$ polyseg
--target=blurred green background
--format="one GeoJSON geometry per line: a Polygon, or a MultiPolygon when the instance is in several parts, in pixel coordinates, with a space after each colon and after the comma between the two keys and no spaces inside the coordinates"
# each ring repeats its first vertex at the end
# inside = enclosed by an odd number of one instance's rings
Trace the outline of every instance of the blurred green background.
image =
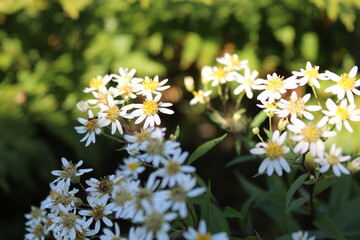
{"type": "MultiPolygon", "coordinates": [[[[159,75],[161,79],[168,78],[172,87],[163,98],[174,103],[175,116],[164,117],[164,125],[171,131],[179,124],[181,128],[180,140],[184,149],[190,151],[205,141],[220,136],[221,130],[207,120],[206,115],[197,115],[204,110],[200,108],[190,109],[188,102],[192,97],[183,88],[183,77],[189,75],[197,77],[202,66],[214,64],[214,59],[226,52],[233,52],[250,61],[250,66],[260,71],[260,76],[276,71],[285,75],[304,67],[307,60],[321,67],[320,71],[348,72],[350,68],[360,63],[360,32],[359,21],[360,1],[356,0],[110,0],[0,0],[0,188],[1,212],[0,223],[1,239],[22,239],[25,231],[23,214],[29,211],[31,205],[38,205],[48,192],[48,184],[53,178],[49,171],[60,168],[60,157],[77,162],[80,158],[85,161],[85,167],[95,168],[94,176],[99,177],[113,172],[123,155],[113,150],[118,146],[99,136],[96,144],[85,148],[74,128],[78,124],[76,120],[79,114],[75,106],[76,102],[88,98],[82,90],[94,76],[118,72],[119,67],[136,68],[138,77],[159,75]]],[[[239,208],[246,197],[239,186],[234,186],[234,178],[229,170],[215,171],[224,168],[225,163],[236,155],[231,137],[228,137],[207,160],[205,166],[198,162],[199,175],[205,179],[211,179],[214,193],[222,204],[239,208]]],[[[243,170],[251,177],[258,167],[256,163],[243,170]]],[[[269,229],[260,221],[257,228],[265,234],[269,229]]],[[[352,145],[353,150],[359,147],[352,145]]]]}

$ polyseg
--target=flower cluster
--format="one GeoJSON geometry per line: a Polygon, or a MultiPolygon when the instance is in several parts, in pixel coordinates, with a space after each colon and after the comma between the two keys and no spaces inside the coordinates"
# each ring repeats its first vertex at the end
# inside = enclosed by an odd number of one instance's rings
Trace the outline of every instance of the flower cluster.
{"type": "MultiPolygon", "coordinates": [[[[207,66],[202,69],[201,90],[194,91],[194,82],[189,76],[185,80],[186,89],[193,93],[194,97],[189,104],[202,104],[209,110],[213,120],[229,131],[234,132],[237,122],[242,119],[246,109],[241,109],[240,105],[244,95],[251,100],[255,94],[258,101],[257,106],[263,110],[268,118],[270,131],[267,130],[268,140],[264,141],[257,131],[261,141],[249,150],[251,154],[266,156],[259,168],[259,173],[265,173],[270,176],[275,172],[280,176],[284,172],[291,172],[291,162],[303,164],[302,156],[310,155],[315,163],[320,165],[318,169],[320,173],[324,173],[331,169],[336,176],[351,173],[342,163],[351,159],[351,156],[344,156],[341,150],[334,143],[328,151],[325,143],[326,139],[333,137],[344,127],[348,132],[354,132],[350,122],[360,121],[360,109],[356,108],[355,95],[360,95],[360,91],[356,88],[360,86],[360,79],[355,78],[358,70],[356,65],[348,73],[338,74],[328,71],[320,73],[319,66],[313,66],[310,62],[306,62],[306,67],[297,71],[293,71],[291,76],[286,78],[276,73],[267,74],[265,79],[258,78],[258,72],[249,68],[247,60],[239,60],[238,55],[226,53],[224,57],[217,58],[218,66],[214,67],[207,66]],[[326,108],[322,106],[316,90],[322,90],[327,93],[332,93],[333,97],[327,99],[325,103],[326,108]],[[225,110],[223,113],[212,105],[211,99],[219,97],[225,110]],[[321,80],[334,83],[325,89],[321,89],[321,80]],[[278,122],[278,130],[273,131],[274,119],[278,122]],[[303,94],[307,86],[313,92],[303,94]],[[233,99],[236,104],[229,104],[229,99],[233,99]]],[[[243,121],[242,126],[247,124],[243,121]]]]}
{"type": "Polygon", "coordinates": [[[111,127],[111,134],[119,133],[123,135],[123,124],[130,119],[137,118],[134,122],[136,125],[144,122],[143,128],[153,127],[161,124],[161,120],[159,116],[159,112],[166,114],[173,114],[173,110],[167,109],[173,104],[161,102],[160,100],[162,96],[161,92],[171,87],[166,85],[167,79],[160,81],[158,75],[151,79],[147,76],[143,78],[134,77],[136,70],[131,68],[131,70],[120,68],[118,74],[105,75],[104,77],[99,76],[91,80],[88,87],[84,89],[84,92],[92,94],[94,98],[79,102],[77,105],[79,110],[86,114],[86,118],[77,118],[82,125],[75,128],[78,133],[86,135],[79,141],[86,141],[85,147],[91,143],[95,143],[95,135],[101,133],[103,128],[108,126],[111,127]]]}
{"type": "Polygon", "coordinates": [[[78,108],[88,114],[88,118],[78,119],[85,126],[77,127],[77,131],[87,135],[80,141],[95,142],[95,134],[101,132],[101,128],[111,124],[111,134],[119,132],[125,149],[129,155],[119,166],[114,173],[102,178],[92,178],[85,180],[86,186],[82,184],[81,177],[93,169],[78,169],[84,163],[81,161],[75,164],[62,157],[62,170],[51,171],[53,175],[57,177],[50,185],[50,193],[41,204],[39,208],[33,207],[31,213],[24,215],[27,219],[25,240],[50,238],[75,240],[82,239],[128,239],[133,240],[170,239],[169,234],[174,233],[187,239],[211,239],[228,240],[227,233],[219,233],[212,236],[206,230],[206,225],[204,221],[200,221],[199,231],[176,222],[184,222],[185,218],[189,217],[189,211],[195,211],[188,206],[188,200],[204,193],[206,188],[198,186],[195,176],[195,167],[186,164],[189,153],[182,149],[175,135],[165,136],[165,128],[156,127],[160,122],[158,111],[169,114],[174,113],[165,107],[171,106],[171,103],[160,103],[161,92],[169,87],[165,85],[167,80],[159,81],[157,76],[153,79],[148,78],[140,79],[133,77],[135,70],[120,69],[120,75],[110,75],[95,78],[84,91],[92,93],[95,98],[78,104],[78,108]],[[130,119],[138,117],[130,128],[123,124],[124,119],[130,119]],[[129,231],[124,231],[120,225],[123,221],[131,223],[129,231]],[[142,104],[128,102],[139,97],[145,98],[142,104]],[[104,87],[111,81],[119,83],[116,87],[104,87]],[[143,127],[136,130],[136,125],[144,121],[143,127]],[[97,116],[93,114],[97,109],[97,116]],[[134,109],[131,113],[127,111],[134,109]]]}

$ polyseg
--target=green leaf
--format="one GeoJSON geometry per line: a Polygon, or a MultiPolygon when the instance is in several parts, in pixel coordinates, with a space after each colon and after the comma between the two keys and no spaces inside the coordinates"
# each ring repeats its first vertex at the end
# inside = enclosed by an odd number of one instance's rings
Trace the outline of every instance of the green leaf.
{"type": "Polygon", "coordinates": [[[232,160],[225,165],[225,167],[229,167],[236,164],[245,162],[253,160],[257,158],[256,156],[252,155],[243,155],[245,156],[240,156],[232,160]]]}
{"type": "Polygon", "coordinates": [[[331,239],[345,240],[347,240],[346,239],[337,228],[333,223],[328,217],[320,216],[312,223],[320,230],[327,235],[327,236],[333,238],[331,239]]]}
{"type": "Polygon", "coordinates": [[[188,160],[187,163],[188,165],[192,164],[192,163],[210,150],[223,140],[227,135],[227,133],[220,137],[209,141],[201,145],[190,155],[188,160]]]}
{"type": "Polygon", "coordinates": [[[314,189],[313,195],[315,196],[319,194],[334,184],[339,181],[339,178],[337,177],[334,177],[330,178],[324,178],[320,180],[315,184],[314,189]]]}
{"type": "Polygon", "coordinates": [[[309,197],[302,197],[300,198],[299,198],[291,202],[289,206],[285,212],[286,213],[288,213],[296,209],[305,203],[309,201],[309,197]]]}
{"type": "Polygon", "coordinates": [[[251,128],[258,127],[264,122],[267,117],[266,113],[263,111],[262,111],[258,113],[254,118],[250,124],[250,126],[251,128]]]}
{"type": "Polygon", "coordinates": [[[177,124],[176,129],[174,134],[176,138],[178,138],[180,134],[180,126],[178,125],[177,124]]]}
{"type": "Polygon", "coordinates": [[[236,210],[232,208],[227,206],[224,210],[224,213],[225,217],[230,218],[242,218],[242,217],[241,213],[236,210]]]}
{"type": "Polygon", "coordinates": [[[294,194],[297,190],[303,183],[308,176],[309,175],[305,173],[301,175],[293,182],[293,183],[290,187],[286,195],[286,207],[288,207],[291,200],[294,194]]]}

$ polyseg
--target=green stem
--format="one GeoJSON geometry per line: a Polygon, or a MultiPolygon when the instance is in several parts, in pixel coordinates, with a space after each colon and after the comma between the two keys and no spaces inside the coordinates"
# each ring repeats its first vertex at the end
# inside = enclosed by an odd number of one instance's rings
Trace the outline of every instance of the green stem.
{"type": "Polygon", "coordinates": [[[311,87],[315,97],[316,98],[318,103],[322,110],[323,108],[318,97],[316,90],[314,86],[311,87]]]}
{"type": "Polygon", "coordinates": [[[235,108],[234,109],[235,111],[238,110],[238,109],[240,106],[242,100],[245,94],[245,91],[243,91],[240,95],[236,102],[235,108]]]}

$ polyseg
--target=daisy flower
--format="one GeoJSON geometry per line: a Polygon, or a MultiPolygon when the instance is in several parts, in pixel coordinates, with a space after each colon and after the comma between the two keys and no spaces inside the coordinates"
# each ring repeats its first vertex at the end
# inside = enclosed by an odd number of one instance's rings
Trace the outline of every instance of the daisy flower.
{"type": "Polygon", "coordinates": [[[185,233],[184,232],[183,237],[187,240],[196,240],[200,239],[215,240],[227,240],[229,239],[226,233],[225,232],[217,233],[212,235],[211,233],[207,232],[207,229],[206,224],[204,220],[201,220],[199,224],[199,227],[197,232],[193,227],[189,227],[185,233]]]}
{"type": "Polygon", "coordinates": [[[206,91],[200,90],[198,91],[192,91],[192,93],[194,96],[194,98],[190,100],[190,105],[194,105],[198,103],[203,104],[205,104],[208,100],[208,98],[209,100],[208,95],[209,97],[212,92],[211,90],[206,91]]]}
{"type": "Polygon", "coordinates": [[[135,240],[144,239],[146,233],[144,229],[140,227],[136,227],[132,226],[129,231],[129,233],[128,240],[135,240]]]}
{"type": "Polygon", "coordinates": [[[87,101],[81,101],[77,103],[76,106],[78,110],[84,113],[86,113],[93,107],[90,107],[87,101]]]}
{"type": "Polygon", "coordinates": [[[258,77],[258,73],[255,69],[252,73],[249,68],[246,68],[244,74],[244,76],[236,72],[231,73],[231,76],[233,76],[235,80],[236,81],[241,84],[236,88],[234,90],[234,94],[237,95],[244,91],[246,92],[246,96],[250,99],[254,96],[253,95],[252,89],[258,89],[258,85],[253,82],[256,81],[257,75],[258,77]]]}
{"type": "Polygon", "coordinates": [[[314,237],[309,237],[308,239],[308,232],[304,231],[305,232],[301,231],[296,232],[292,233],[292,240],[314,240],[317,239],[313,236],[314,237]]]}
{"type": "Polygon", "coordinates": [[[161,91],[163,91],[171,87],[169,86],[171,85],[165,85],[168,81],[168,79],[163,80],[159,82],[159,78],[157,75],[153,78],[155,79],[151,79],[147,75],[143,81],[136,85],[135,90],[137,93],[138,94],[145,96],[148,98],[151,98],[153,94],[162,96],[161,95],[161,91]]]}
{"type": "Polygon", "coordinates": [[[123,179],[123,176],[119,176],[111,175],[109,176],[104,178],[99,181],[99,180],[95,178],[91,178],[90,180],[86,180],[86,184],[87,184],[91,187],[86,188],[86,190],[90,195],[95,197],[107,195],[108,196],[112,193],[114,186],[118,183],[123,179]]]}
{"type": "Polygon", "coordinates": [[[58,214],[51,218],[52,225],[49,226],[47,230],[52,231],[55,238],[57,239],[64,238],[72,240],[76,240],[76,231],[80,231],[81,232],[83,230],[82,226],[86,223],[76,214],[76,210],[71,211],[63,206],[61,205],[60,204],[61,214],[58,214]]]}
{"type": "Polygon", "coordinates": [[[306,124],[302,121],[296,118],[293,118],[290,125],[288,123],[287,128],[295,134],[290,138],[297,142],[298,142],[294,149],[295,152],[299,152],[304,155],[308,150],[313,157],[317,156],[322,157],[324,153],[325,146],[323,140],[320,138],[326,138],[335,136],[337,132],[331,131],[327,131],[323,129],[326,123],[327,119],[322,119],[315,125],[311,124],[306,124]]]}
{"type": "Polygon", "coordinates": [[[134,216],[135,212],[131,210],[132,209],[127,207],[127,206],[133,204],[135,200],[135,196],[139,190],[139,187],[140,181],[128,180],[127,179],[123,181],[120,184],[115,186],[113,191],[112,194],[112,201],[109,205],[114,213],[116,218],[131,218],[134,216]]]}
{"type": "Polygon", "coordinates": [[[277,110],[277,102],[274,101],[274,102],[265,101],[261,100],[261,103],[263,104],[257,104],[258,107],[264,109],[263,111],[266,113],[268,117],[272,117],[277,110]]]}
{"type": "Polygon", "coordinates": [[[173,105],[170,103],[165,103],[159,102],[161,95],[159,94],[158,96],[157,94],[153,100],[152,96],[148,96],[142,104],[132,104],[122,107],[124,108],[121,109],[126,111],[133,108],[137,109],[135,110],[130,114],[134,117],[138,117],[137,118],[134,123],[137,124],[141,123],[145,120],[143,127],[144,130],[148,127],[153,127],[156,123],[156,125],[160,125],[161,121],[159,116],[158,113],[159,112],[166,114],[172,114],[175,112],[165,107],[169,107],[173,105]]]}
{"type": "Polygon", "coordinates": [[[350,71],[348,74],[344,73],[340,76],[332,72],[328,71],[326,71],[327,77],[337,83],[336,84],[325,89],[325,92],[331,92],[332,94],[336,94],[338,99],[342,99],[346,96],[349,101],[350,104],[354,104],[354,95],[352,94],[360,95],[360,92],[356,87],[360,86],[360,79],[356,81],[356,75],[358,70],[358,66],[354,66],[350,71]]]}
{"type": "Polygon", "coordinates": [[[166,198],[172,203],[171,208],[171,210],[178,212],[181,218],[185,218],[187,215],[187,207],[186,203],[188,198],[190,198],[198,196],[204,193],[207,190],[203,187],[195,187],[196,185],[196,179],[190,176],[191,175],[186,175],[177,185],[172,188],[168,190],[166,190],[167,195],[166,198]]]}
{"type": "Polygon", "coordinates": [[[321,109],[322,108],[318,105],[309,105],[307,106],[306,104],[311,97],[311,94],[309,93],[305,95],[301,98],[297,96],[297,94],[294,90],[291,94],[291,95],[289,100],[281,99],[280,100],[277,105],[279,108],[276,112],[276,113],[280,118],[284,118],[290,115],[292,119],[293,118],[297,118],[297,117],[301,118],[303,116],[309,120],[313,120],[314,116],[310,113],[307,111],[317,111],[321,109]]]}
{"type": "Polygon", "coordinates": [[[51,190],[49,195],[42,203],[42,207],[45,209],[49,209],[53,213],[58,213],[63,208],[69,209],[70,210],[74,208],[75,208],[75,203],[77,199],[75,195],[79,190],[75,188],[70,191],[66,185],[64,188],[60,188],[54,185],[55,184],[50,184],[51,190]]]}
{"type": "Polygon", "coordinates": [[[45,240],[45,238],[48,234],[49,233],[46,228],[46,226],[44,222],[40,221],[40,219],[35,219],[37,220],[32,221],[32,223],[27,225],[25,229],[27,232],[24,237],[25,240],[45,240]]]}
{"type": "Polygon", "coordinates": [[[110,81],[112,77],[110,75],[106,75],[103,77],[99,75],[97,77],[92,79],[89,83],[89,87],[88,87],[84,89],[84,92],[88,93],[99,89],[99,88],[103,87],[110,81]]]}
{"type": "Polygon", "coordinates": [[[283,145],[286,139],[287,131],[280,135],[280,131],[276,130],[273,134],[272,139],[266,143],[262,142],[257,143],[254,148],[250,149],[250,153],[257,155],[266,155],[266,157],[261,164],[258,169],[259,173],[263,173],[266,169],[268,176],[272,175],[275,170],[278,175],[282,177],[282,169],[289,173],[290,171],[290,167],[287,161],[285,160],[284,155],[289,152],[289,148],[283,145]]]}
{"type": "Polygon", "coordinates": [[[221,67],[214,67],[212,68],[210,73],[208,77],[207,75],[207,79],[210,81],[212,81],[212,84],[211,84],[214,88],[214,86],[218,86],[220,84],[224,84],[228,81],[232,80],[234,79],[229,78],[229,75],[226,69],[221,67]]]}
{"type": "Polygon", "coordinates": [[[133,222],[138,223],[143,223],[141,227],[145,230],[145,235],[144,240],[150,240],[154,238],[156,239],[169,240],[168,232],[170,230],[170,226],[169,222],[173,220],[177,217],[177,214],[173,212],[166,213],[169,207],[169,204],[165,204],[160,202],[153,202],[152,205],[149,201],[143,200],[142,204],[145,211],[143,215],[137,215],[133,218],[133,222]]]}
{"type": "Polygon", "coordinates": [[[103,230],[104,235],[100,235],[100,240],[126,240],[126,238],[124,238],[120,237],[120,228],[117,222],[114,224],[115,228],[115,232],[113,232],[109,229],[106,228],[104,229],[103,230]]]}
{"type": "Polygon", "coordinates": [[[86,145],[86,147],[91,143],[95,143],[95,134],[100,134],[101,132],[100,125],[99,127],[98,117],[94,117],[94,115],[92,111],[90,109],[88,112],[88,119],[80,118],[78,118],[78,121],[84,126],[79,126],[75,127],[75,130],[80,134],[86,133],[84,137],[79,141],[81,142],[86,141],[85,147],[86,145]]]}
{"type": "Polygon", "coordinates": [[[100,104],[104,105],[108,105],[109,94],[112,98],[115,98],[120,95],[120,94],[117,88],[112,87],[108,88],[104,87],[100,87],[97,91],[93,91],[92,93],[95,98],[96,99],[89,99],[86,101],[90,104],[94,105],[94,107],[99,107],[100,104]]]}
{"type": "Polygon", "coordinates": [[[111,134],[115,134],[117,130],[120,134],[123,134],[123,130],[120,122],[120,118],[124,115],[125,115],[125,112],[122,112],[118,105],[120,103],[118,100],[114,100],[112,96],[108,94],[108,98],[107,105],[99,104],[100,109],[100,113],[99,111],[98,116],[100,118],[99,125],[100,127],[104,127],[110,125],[111,123],[111,134]]]}
{"type": "Polygon", "coordinates": [[[164,166],[153,172],[149,177],[148,181],[155,181],[153,180],[157,177],[161,177],[162,178],[161,187],[165,188],[167,186],[172,187],[183,180],[186,176],[186,174],[190,173],[195,172],[195,168],[193,166],[183,165],[182,164],[184,163],[188,156],[188,152],[182,152],[181,148],[177,148],[172,155],[172,157],[162,161],[162,162],[164,166]]]}
{"type": "Polygon", "coordinates": [[[347,161],[352,157],[350,156],[343,156],[341,153],[341,148],[336,148],[336,144],[332,144],[331,149],[330,147],[330,152],[328,153],[325,152],[325,156],[316,158],[313,160],[321,165],[319,172],[323,173],[327,171],[328,171],[330,167],[331,167],[335,175],[339,177],[341,173],[346,174],[350,174],[350,171],[341,164],[343,162],[347,161]]]}
{"type": "Polygon", "coordinates": [[[306,68],[304,69],[300,69],[300,72],[295,71],[291,72],[298,78],[299,78],[298,81],[300,86],[304,86],[305,84],[309,83],[310,86],[315,86],[316,88],[320,88],[319,79],[322,80],[326,80],[328,79],[325,73],[319,73],[319,66],[312,66],[312,64],[308,61],[306,64],[306,68]]]}
{"type": "Polygon", "coordinates": [[[111,227],[113,226],[113,223],[109,218],[112,212],[112,206],[108,204],[109,195],[105,195],[101,197],[96,197],[88,196],[87,199],[88,202],[91,207],[91,210],[80,210],[79,213],[82,216],[90,216],[89,221],[88,219],[87,223],[90,224],[95,221],[95,227],[94,232],[97,233],[99,232],[101,225],[101,219],[105,224],[106,226],[111,227]]]}
{"type": "Polygon", "coordinates": [[[275,101],[275,99],[280,99],[282,94],[283,94],[289,89],[293,89],[297,88],[297,84],[295,80],[295,76],[290,77],[284,80],[284,78],[279,76],[275,73],[271,74],[273,75],[267,74],[267,80],[262,79],[258,79],[254,81],[254,84],[260,85],[256,88],[259,90],[265,90],[259,94],[257,98],[257,99],[261,101],[265,101],[267,100],[271,103],[275,101]]]}
{"type": "Polygon", "coordinates": [[[239,70],[237,71],[247,68],[248,64],[248,60],[240,60],[240,59],[237,54],[234,54],[230,55],[229,53],[225,53],[224,56],[225,57],[217,58],[216,59],[217,62],[226,66],[226,70],[228,71],[239,70]]]}
{"type": "Polygon", "coordinates": [[[129,157],[124,159],[124,163],[123,165],[119,165],[120,169],[120,170],[117,171],[117,173],[127,177],[131,177],[134,179],[138,179],[138,175],[143,172],[144,172],[146,168],[145,167],[140,165],[139,160],[133,157],[129,157]]]}
{"type": "Polygon", "coordinates": [[[57,181],[58,182],[58,186],[63,184],[67,186],[68,188],[70,185],[70,183],[78,183],[80,179],[80,176],[84,174],[90,172],[94,169],[89,168],[89,169],[77,169],[84,163],[81,159],[75,166],[71,161],[69,162],[66,158],[62,157],[61,159],[62,165],[62,169],[64,170],[54,170],[50,173],[58,177],[57,179],[53,181],[54,185],[57,181]]]}
{"type": "Polygon", "coordinates": [[[327,116],[323,117],[329,119],[329,123],[331,124],[335,124],[338,131],[342,130],[342,125],[344,125],[346,129],[350,132],[354,132],[351,126],[350,125],[349,120],[352,121],[360,121],[360,109],[356,110],[355,109],[355,105],[349,104],[351,105],[347,105],[347,99],[343,99],[338,107],[334,102],[334,101],[329,98],[326,102],[326,107],[327,105],[328,110],[323,110],[323,113],[327,116]]]}

